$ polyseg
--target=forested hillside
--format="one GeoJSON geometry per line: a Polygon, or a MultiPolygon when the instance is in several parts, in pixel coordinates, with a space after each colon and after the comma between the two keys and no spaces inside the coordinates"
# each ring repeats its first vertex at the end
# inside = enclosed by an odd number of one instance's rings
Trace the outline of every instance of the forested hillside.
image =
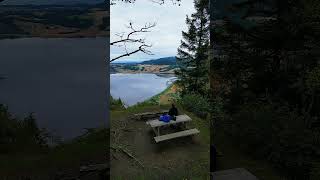
{"type": "Polygon", "coordinates": [[[240,20],[235,20],[232,16],[221,19],[214,19],[212,33],[213,58],[211,64],[210,83],[211,81],[213,108],[212,117],[216,147],[220,149],[217,136],[222,135],[230,137],[234,143],[244,152],[248,153],[255,159],[267,161],[277,170],[279,174],[287,179],[311,179],[315,180],[320,178],[320,100],[319,91],[320,85],[319,46],[319,17],[320,7],[318,2],[313,0],[299,1],[276,0],[272,1],[265,0],[261,1],[254,0],[229,5],[229,10],[242,15],[240,20]]]}
{"type": "Polygon", "coordinates": [[[158,65],[176,65],[176,57],[163,57],[165,58],[154,59],[146,61],[144,61],[141,63],[140,64],[158,65]]]}
{"type": "Polygon", "coordinates": [[[33,5],[11,6],[0,6],[0,38],[37,37],[90,37],[105,36],[109,33],[107,31],[109,27],[109,20],[107,10],[104,4],[95,4],[93,5],[72,5],[68,6],[62,5],[33,5]]]}

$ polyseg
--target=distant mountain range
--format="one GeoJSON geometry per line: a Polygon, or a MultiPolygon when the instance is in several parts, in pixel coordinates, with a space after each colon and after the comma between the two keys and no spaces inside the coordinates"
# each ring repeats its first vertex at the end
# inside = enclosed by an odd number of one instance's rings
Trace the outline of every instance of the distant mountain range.
{"type": "Polygon", "coordinates": [[[110,1],[108,0],[0,0],[0,5],[65,5],[82,4],[95,4],[106,3],[110,1]]]}
{"type": "Polygon", "coordinates": [[[142,64],[157,65],[176,65],[176,57],[166,57],[162,58],[156,59],[145,61],[144,61],[138,64],[142,64]]]}
{"type": "Polygon", "coordinates": [[[176,68],[178,68],[177,64],[176,63],[176,57],[163,57],[165,58],[154,59],[146,61],[140,62],[129,62],[117,62],[111,63],[110,68],[110,72],[111,74],[116,73],[145,73],[166,74],[174,74],[176,68]]]}

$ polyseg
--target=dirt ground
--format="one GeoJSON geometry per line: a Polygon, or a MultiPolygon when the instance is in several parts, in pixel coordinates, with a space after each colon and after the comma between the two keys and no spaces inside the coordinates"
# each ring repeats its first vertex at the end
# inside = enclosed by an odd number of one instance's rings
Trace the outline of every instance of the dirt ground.
{"type": "MultiPolygon", "coordinates": [[[[111,178],[114,179],[208,179],[209,165],[209,138],[209,126],[206,121],[195,117],[190,114],[188,114],[193,120],[189,127],[193,128],[195,127],[200,130],[200,134],[190,137],[177,138],[156,144],[153,138],[155,135],[151,128],[143,121],[136,120],[131,117],[133,113],[125,110],[120,111],[115,111],[111,112],[111,157],[111,178]]],[[[174,131],[172,127],[168,127],[165,131],[174,131]]]]}

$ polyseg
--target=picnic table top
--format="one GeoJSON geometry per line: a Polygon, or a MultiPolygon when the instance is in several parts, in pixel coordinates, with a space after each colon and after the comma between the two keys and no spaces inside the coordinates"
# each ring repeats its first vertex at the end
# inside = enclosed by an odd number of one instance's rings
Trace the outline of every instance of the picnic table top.
{"type": "Polygon", "coordinates": [[[167,110],[160,110],[162,111],[154,112],[146,112],[142,113],[134,114],[134,116],[138,116],[151,115],[163,113],[167,113],[169,111],[167,110]]]}
{"type": "Polygon", "coordinates": [[[150,125],[152,127],[156,127],[165,126],[170,124],[174,124],[186,122],[193,120],[190,117],[185,114],[182,115],[180,115],[176,116],[176,120],[170,120],[169,122],[165,122],[161,121],[158,119],[151,120],[147,122],[146,123],[150,125]]]}

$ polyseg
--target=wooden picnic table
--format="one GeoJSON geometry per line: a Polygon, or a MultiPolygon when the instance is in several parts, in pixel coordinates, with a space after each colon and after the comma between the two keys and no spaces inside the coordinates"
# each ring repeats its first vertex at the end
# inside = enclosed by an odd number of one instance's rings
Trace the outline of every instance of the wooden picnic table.
{"type": "Polygon", "coordinates": [[[176,120],[170,120],[169,122],[165,122],[161,121],[158,119],[151,120],[146,122],[146,124],[150,126],[152,128],[156,135],[154,138],[157,143],[161,141],[172,139],[174,138],[188,136],[196,134],[200,132],[199,130],[195,128],[193,129],[186,129],[186,123],[192,121],[192,119],[188,116],[184,114],[185,115],[182,115],[176,116],[176,120]],[[171,125],[173,125],[174,124],[179,124],[183,126],[184,128],[184,130],[178,132],[162,135],[160,133],[160,128],[171,125]]]}

